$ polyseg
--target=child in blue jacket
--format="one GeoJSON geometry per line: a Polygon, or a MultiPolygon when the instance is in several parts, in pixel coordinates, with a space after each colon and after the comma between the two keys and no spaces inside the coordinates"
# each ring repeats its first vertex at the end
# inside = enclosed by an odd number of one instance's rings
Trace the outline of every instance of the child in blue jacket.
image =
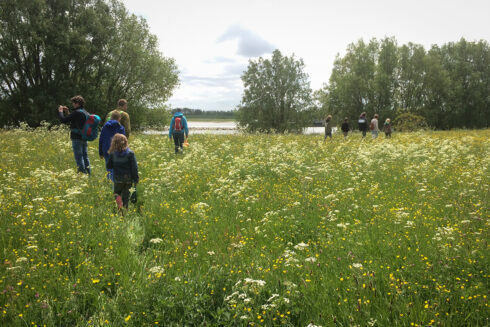
{"type": "Polygon", "coordinates": [[[128,207],[129,197],[129,191],[133,183],[135,186],[139,182],[138,167],[134,153],[134,152],[129,149],[127,138],[122,134],[114,134],[109,151],[110,156],[106,165],[106,169],[113,169],[114,187],[114,194],[117,205],[119,209],[126,208],[128,207]]]}

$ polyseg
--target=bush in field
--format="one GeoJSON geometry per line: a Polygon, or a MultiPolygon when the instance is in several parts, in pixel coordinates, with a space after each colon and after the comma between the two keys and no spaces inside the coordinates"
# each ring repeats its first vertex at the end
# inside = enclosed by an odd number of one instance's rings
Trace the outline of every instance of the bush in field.
{"type": "Polygon", "coordinates": [[[146,114],[146,120],[144,124],[145,129],[146,128],[153,129],[162,129],[168,125],[170,121],[171,117],[171,115],[170,110],[166,107],[159,107],[157,108],[147,109],[146,114]]]}
{"type": "Polygon", "coordinates": [[[408,112],[401,112],[401,114],[399,110],[399,113],[393,121],[393,126],[396,131],[401,132],[410,132],[419,130],[423,129],[427,129],[428,126],[424,117],[408,112]]]}

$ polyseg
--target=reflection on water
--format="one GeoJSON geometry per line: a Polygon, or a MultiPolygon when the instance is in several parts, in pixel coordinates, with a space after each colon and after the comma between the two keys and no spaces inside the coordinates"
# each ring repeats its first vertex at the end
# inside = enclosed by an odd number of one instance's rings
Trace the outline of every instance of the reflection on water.
{"type": "MultiPolygon", "coordinates": [[[[188,121],[189,133],[192,134],[235,134],[239,133],[238,127],[236,122],[224,121],[226,122],[214,122],[192,121],[188,121]]],[[[304,134],[324,134],[324,127],[308,127],[304,129],[304,134]]],[[[163,131],[158,131],[150,130],[143,132],[146,134],[164,134],[168,133],[168,128],[163,131]]],[[[332,130],[333,133],[337,132],[335,126],[332,130]]]]}

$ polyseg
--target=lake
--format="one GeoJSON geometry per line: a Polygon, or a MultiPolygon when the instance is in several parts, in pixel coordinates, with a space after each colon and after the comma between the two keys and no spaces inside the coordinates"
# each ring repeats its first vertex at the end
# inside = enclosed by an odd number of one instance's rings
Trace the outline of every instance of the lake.
{"type": "MultiPolygon", "coordinates": [[[[236,122],[230,121],[188,121],[189,133],[192,134],[235,134],[239,133],[238,127],[236,122]]],[[[304,132],[306,134],[324,134],[324,127],[307,127],[304,132]]],[[[163,134],[168,133],[168,128],[163,131],[159,131],[151,130],[145,131],[146,134],[163,134]]],[[[333,133],[335,133],[336,129],[334,126],[333,133]]]]}

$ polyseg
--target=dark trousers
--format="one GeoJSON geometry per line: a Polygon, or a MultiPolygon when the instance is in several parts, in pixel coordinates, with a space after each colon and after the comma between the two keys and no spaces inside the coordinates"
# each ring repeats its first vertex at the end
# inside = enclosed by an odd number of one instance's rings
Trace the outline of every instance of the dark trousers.
{"type": "Polygon", "coordinates": [[[175,146],[175,153],[178,153],[179,149],[180,148],[183,152],[184,134],[185,133],[173,133],[173,138],[175,146]]]}
{"type": "Polygon", "coordinates": [[[128,206],[130,193],[129,191],[132,186],[132,182],[115,182],[114,185],[114,193],[121,196],[122,197],[123,205],[126,209],[128,206]]]}

